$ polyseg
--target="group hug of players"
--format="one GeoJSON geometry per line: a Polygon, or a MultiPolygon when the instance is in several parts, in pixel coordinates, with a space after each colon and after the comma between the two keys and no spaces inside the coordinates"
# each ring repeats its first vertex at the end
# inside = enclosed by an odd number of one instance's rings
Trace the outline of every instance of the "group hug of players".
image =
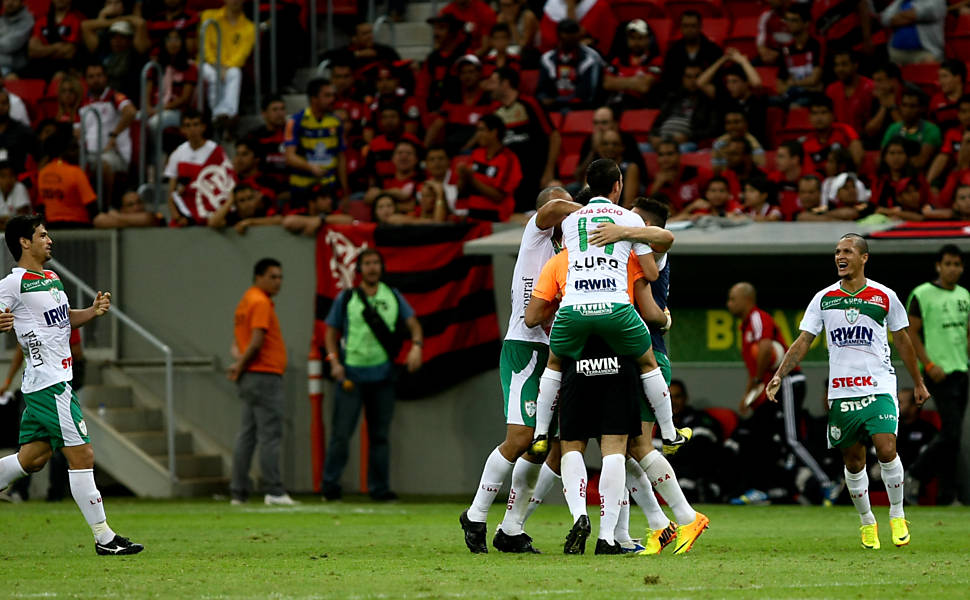
{"type": "MultiPolygon", "coordinates": [[[[671,543],[675,554],[686,554],[709,525],[708,517],[694,510],[687,501],[667,458],[691,439],[691,429],[674,427],[668,387],[672,375],[662,336],[672,323],[666,306],[670,268],[667,252],[675,239],[665,228],[667,206],[656,200],[639,198],[631,211],[617,205],[624,185],[621,171],[613,161],[604,158],[589,165],[586,187],[573,200],[563,188],[546,188],[537,199],[537,212],[525,227],[513,275],[511,294],[512,311],[499,365],[507,425],[505,440],[488,455],[472,505],[459,516],[465,542],[472,553],[487,553],[487,512],[504,482],[511,480],[505,516],[491,541],[499,552],[538,553],[523,525],[555,485],[562,487],[573,521],[563,547],[565,554],[582,554],[592,529],[587,510],[587,473],[583,455],[588,439],[597,437],[603,458],[599,482],[600,518],[595,554],[656,555],[671,543]],[[649,525],[643,538],[633,539],[628,528],[631,497],[643,511],[649,525]],[[653,446],[654,424],[660,430],[662,452],[653,446]],[[667,503],[675,522],[661,509],[654,491],[667,503]]],[[[892,291],[863,276],[868,250],[863,239],[849,235],[838,242],[836,264],[841,281],[817,294],[802,323],[802,335],[791,347],[766,391],[773,401],[785,376],[808,351],[804,340],[836,326],[835,318],[883,329],[864,349],[855,344],[830,351],[833,372],[846,370],[834,364],[838,358],[851,370],[868,369],[861,381],[879,381],[879,390],[844,389],[830,398],[830,444],[843,451],[847,487],[862,520],[862,546],[879,548],[878,530],[870,509],[862,441],[871,437],[876,444],[889,497],[893,541],[898,547],[910,543],[907,522],[902,513],[902,467],[895,453],[896,408],[895,383],[885,331],[889,323],[901,355],[916,384],[916,401],[922,403],[927,397],[906,332],[905,313],[892,291]],[[862,467],[855,459],[862,449],[862,467]]]]}

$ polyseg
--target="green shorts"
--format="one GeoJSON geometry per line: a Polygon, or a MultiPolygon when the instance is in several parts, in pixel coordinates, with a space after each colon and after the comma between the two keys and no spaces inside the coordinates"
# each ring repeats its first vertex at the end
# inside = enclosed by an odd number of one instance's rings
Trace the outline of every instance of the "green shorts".
{"type": "MultiPolygon", "coordinates": [[[[663,353],[655,350],[655,357],[664,379],[668,387],[670,385],[672,374],[669,358],[663,353]]],[[[640,406],[641,422],[656,422],[656,417],[645,395],[641,395],[640,406]]]]}
{"type": "Polygon", "coordinates": [[[19,443],[22,445],[34,441],[48,441],[53,449],[82,445],[90,442],[78,398],[68,382],[61,382],[31,393],[24,394],[26,408],[21,419],[19,443]]]}
{"type": "Polygon", "coordinates": [[[895,397],[889,394],[879,394],[866,396],[831,400],[828,418],[828,440],[830,447],[847,447],[870,438],[875,434],[886,433],[896,435],[898,424],[898,405],[895,397]]]}
{"type": "Polygon", "coordinates": [[[600,336],[616,354],[640,358],[651,346],[651,339],[648,329],[632,304],[608,303],[590,303],[561,307],[557,312],[550,335],[550,350],[558,357],[567,357],[576,360],[580,359],[586,342],[589,336],[594,333],[600,336]]]}
{"type": "Polygon", "coordinates": [[[540,378],[547,364],[549,349],[545,344],[513,340],[504,340],[500,358],[500,373],[504,402],[504,410],[507,424],[522,425],[534,428],[536,423],[536,409],[540,378]]]}

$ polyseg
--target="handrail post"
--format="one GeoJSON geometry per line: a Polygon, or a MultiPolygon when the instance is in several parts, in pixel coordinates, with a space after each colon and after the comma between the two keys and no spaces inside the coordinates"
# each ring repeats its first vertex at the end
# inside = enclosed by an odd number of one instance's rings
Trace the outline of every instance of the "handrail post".
{"type": "Polygon", "coordinates": [[[334,35],[333,12],[333,0],[327,0],[327,22],[326,26],[327,36],[327,49],[332,50],[334,46],[334,35]]]}
{"type": "MultiPolygon", "coordinates": [[[[216,79],[215,83],[216,89],[216,96],[220,96],[222,82],[220,74],[222,65],[221,48],[222,36],[221,27],[217,21],[213,19],[208,19],[201,25],[199,37],[199,58],[198,63],[200,67],[200,71],[205,68],[206,38],[207,29],[214,24],[216,31],[216,38],[217,42],[216,55],[216,79]]],[[[198,98],[197,103],[199,112],[204,112],[204,98],[205,78],[203,77],[198,90],[198,98]]]]}
{"type": "Polygon", "coordinates": [[[255,99],[256,107],[261,110],[262,106],[262,101],[261,96],[262,92],[261,87],[261,66],[260,62],[261,58],[261,30],[259,16],[260,18],[260,4],[259,0],[254,0],[253,5],[253,21],[255,28],[254,61],[253,65],[255,89],[255,99]]]}
{"type": "MultiPolygon", "coordinates": [[[[88,109],[85,113],[94,115],[97,133],[96,154],[95,160],[96,166],[96,191],[98,199],[99,210],[104,211],[103,186],[103,173],[102,164],[103,142],[102,138],[103,132],[103,125],[100,113],[94,107],[85,107],[88,109]]],[[[86,115],[80,115],[81,137],[81,145],[82,149],[86,150],[87,134],[86,115]]],[[[87,161],[82,158],[87,155],[81,155],[85,169],[87,161]]]]}
{"type": "Polygon", "coordinates": [[[375,0],[369,0],[368,3],[367,21],[371,23],[375,22],[375,12],[376,14],[375,0]]]}
{"type": "MultiPolygon", "coordinates": [[[[139,157],[138,183],[140,188],[146,181],[146,151],[147,147],[146,136],[147,125],[149,119],[148,115],[149,99],[147,93],[148,80],[151,69],[155,70],[156,91],[158,100],[156,107],[156,113],[158,121],[158,126],[155,136],[156,166],[160,163],[163,114],[164,108],[164,100],[161,87],[163,80],[160,65],[154,61],[148,61],[141,70],[140,81],[140,89],[143,105],[140,116],[139,157]]],[[[159,188],[157,182],[152,191],[153,205],[153,210],[157,211],[159,204],[159,188]]],[[[156,167],[155,179],[161,178],[161,171],[156,167]]]]}
{"type": "MultiPolygon", "coordinates": [[[[165,381],[166,421],[168,449],[168,466],[172,484],[179,482],[176,471],[175,438],[174,383],[174,362],[171,348],[135,321],[117,306],[113,306],[108,314],[112,315],[164,354],[166,369],[165,381]]],[[[79,291],[78,298],[82,298],[82,292],[92,298],[96,298],[96,292],[75,274],[55,259],[50,259],[49,263],[62,279],[66,279],[75,285],[79,291]]]]}
{"type": "Polygon", "coordinates": [[[310,37],[310,61],[309,65],[312,67],[316,65],[317,55],[317,33],[316,29],[317,23],[317,0],[309,0],[309,16],[308,21],[310,37]]]}
{"type": "Polygon", "coordinates": [[[375,20],[373,28],[373,36],[376,38],[382,26],[389,26],[391,33],[391,47],[397,47],[396,29],[394,21],[387,15],[383,15],[375,20]]]}
{"type": "Polygon", "coordinates": [[[270,0],[269,4],[270,8],[270,75],[271,93],[277,93],[277,30],[276,7],[276,0],[270,0]]]}

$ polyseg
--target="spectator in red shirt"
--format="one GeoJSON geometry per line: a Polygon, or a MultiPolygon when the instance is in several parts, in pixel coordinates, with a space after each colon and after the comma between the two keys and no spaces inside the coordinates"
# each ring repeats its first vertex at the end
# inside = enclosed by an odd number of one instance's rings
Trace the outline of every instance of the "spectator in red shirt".
{"type": "Polygon", "coordinates": [[[903,86],[899,67],[893,63],[884,63],[876,68],[872,75],[873,83],[873,98],[870,110],[871,117],[865,125],[866,147],[870,149],[879,149],[886,131],[893,122],[901,120],[899,108],[903,86]]]}
{"type": "MultiPolygon", "coordinates": [[[[409,67],[399,63],[379,65],[377,69],[375,84],[375,94],[370,98],[368,108],[372,115],[381,105],[397,104],[404,119],[404,131],[417,137],[422,127],[421,121],[423,114],[422,106],[411,89],[414,85],[404,85],[402,82],[409,67]]],[[[368,135],[373,136],[373,131],[366,133],[374,128],[373,115],[365,127],[365,139],[368,139],[368,135]]]]}
{"type": "Polygon", "coordinates": [[[457,168],[459,188],[459,207],[468,208],[468,218],[490,221],[508,221],[514,210],[514,193],[522,178],[522,173],[518,159],[513,152],[503,145],[505,126],[501,118],[492,113],[481,118],[477,125],[478,132],[476,136],[477,148],[472,152],[470,162],[460,163],[457,168]]]}
{"type": "Polygon", "coordinates": [[[743,183],[753,179],[768,179],[767,174],[755,163],[752,144],[745,138],[735,138],[729,140],[724,149],[725,164],[726,168],[718,172],[728,180],[733,197],[743,202],[743,183]]]}
{"type": "Polygon", "coordinates": [[[891,206],[880,206],[876,207],[876,213],[885,215],[898,220],[919,222],[927,218],[925,213],[933,210],[924,194],[925,184],[920,176],[912,176],[898,183],[899,190],[891,206]]]}
{"type": "Polygon", "coordinates": [[[439,115],[426,132],[425,145],[428,146],[443,142],[450,154],[458,154],[468,152],[474,147],[477,121],[485,114],[492,112],[498,106],[482,86],[481,61],[474,55],[468,54],[457,62],[459,89],[445,98],[439,110],[439,115]]]}
{"type": "Polygon", "coordinates": [[[264,124],[250,131],[245,137],[250,143],[260,161],[260,168],[265,176],[274,179],[273,189],[284,190],[278,194],[277,200],[285,204],[289,199],[289,168],[286,163],[286,155],[284,147],[285,128],[287,117],[285,104],[281,96],[273,94],[262,97],[261,116],[264,124]]]}
{"type": "Polygon", "coordinates": [[[804,152],[800,142],[792,140],[784,142],[780,145],[775,155],[775,170],[769,173],[769,178],[776,186],[779,207],[784,221],[793,221],[800,209],[798,202],[798,192],[799,182],[803,175],[804,152]]]}
{"type": "Polygon", "coordinates": [[[36,19],[33,34],[28,45],[29,62],[26,73],[33,77],[49,80],[70,70],[75,64],[75,60],[81,41],[81,24],[85,19],[84,15],[72,7],[72,0],[51,0],[47,14],[36,19]]]}
{"type": "Polygon", "coordinates": [[[803,141],[803,147],[806,154],[806,166],[808,171],[822,174],[830,151],[836,148],[846,148],[849,152],[856,165],[861,164],[864,156],[864,150],[857,134],[853,128],[846,124],[835,122],[832,99],[822,94],[817,94],[812,97],[810,105],[810,122],[814,130],[811,134],[807,135],[803,141]]]}
{"type": "Polygon", "coordinates": [[[958,103],[965,93],[967,73],[966,63],[959,59],[948,59],[941,64],[938,75],[940,90],[931,98],[929,106],[929,120],[935,123],[944,132],[958,125],[958,103]]]}
{"type": "Polygon", "coordinates": [[[392,160],[394,149],[399,140],[406,139],[420,146],[420,141],[404,131],[400,111],[395,104],[380,106],[377,114],[379,134],[372,140],[365,150],[365,171],[368,176],[370,187],[379,186],[383,179],[394,175],[395,170],[392,160]]]}
{"type": "Polygon", "coordinates": [[[439,16],[451,14],[464,24],[464,29],[470,39],[470,50],[476,51],[481,48],[485,37],[496,22],[496,15],[493,9],[483,0],[453,0],[440,10],[439,16]]]}
{"type": "Polygon", "coordinates": [[[758,51],[758,58],[761,64],[769,66],[781,64],[781,49],[790,44],[792,40],[792,36],[785,22],[785,17],[789,0],[767,0],[768,8],[759,17],[756,42],[758,51]]]}
{"type": "Polygon", "coordinates": [[[855,52],[850,49],[839,49],[833,52],[833,68],[837,80],[827,86],[826,93],[833,102],[835,120],[849,125],[858,132],[864,129],[869,120],[875,84],[872,80],[858,74],[858,57],[855,52]]]}
{"type": "Polygon", "coordinates": [[[251,139],[244,139],[236,142],[235,147],[236,152],[232,162],[237,182],[246,184],[260,193],[273,206],[278,208],[282,205],[277,201],[281,193],[287,190],[289,186],[282,186],[277,179],[264,173],[262,169],[262,161],[251,139]]]}
{"type": "Polygon", "coordinates": [[[704,169],[689,165],[682,165],[680,161],[680,153],[679,146],[675,140],[662,140],[656,147],[658,170],[648,190],[650,196],[660,193],[665,194],[671,201],[673,212],[677,213],[682,211],[688,204],[701,197],[701,192],[712,175],[709,169],[704,169]]]}
{"type": "Polygon", "coordinates": [[[647,106],[651,93],[662,74],[663,59],[659,52],[657,43],[646,22],[641,19],[634,19],[625,28],[625,43],[611,59],[604,77],[603,86],[606,91],[615,93],[609,102],[626,108],[643,108],[647,106]]]}
{"type": "Polygon", "coordinates": [[[946,131],[940,152],[933,160],[927,174],[927,180],[938,188],[937,182],[947,171],[959,153],[965,136],[970,129],[970,95],[963,95],[957,103],[957,125],[946,131]]]}
{"type": "Polygon", "coordinates": [[[685,205],[682,210],[667,221],[679,221],[690,220],[707,215],[722,217],[740,217],[742,206],[732,197],[728,181],[722,176],[713,176],[706,184],[703,196],[685,205]]]}
{"type": "Polygon", "coordinates": [[[379,185],[371,188],[364,197],[365,202],[370,203],[381,193],[390,194],[394,199],[397,206],[397,212],[404,214],[415,213],[416,197],[422,178],[418,168],[420,160],[420,149],[418,145],[408,139],[401,139],[395,145],[391,160],[395,170],[392,176],[384,178],[379,185]]]}
{"type": "Polygon", "coordinates": [[[810,34],[811,22],[810,7],[806,4],[797,4],[789,6],[784,19],[793,38],[791,44],[782,49],[782,63],[777,82],[777,90],[789,103],[804,104],[809,100],[812,93],[823,91],[822,72],[822,57],[821,44],[810,34]]]}
{"type": "Polygon", "coordinates": [[[359,100],[359,95],[355,86],[355,80],[352,67],[347,61],[331,64],[331,80],[335,90],[334,111],[341,110],[346,114],[345,125],[345,134],[348,146],[352,147],[356,145],[359,149],[363,145],[365,136],[364,131],[371,121],[370,110],[367,104],[359,100]]]}
{"type": "Polygon", "coordinates": [[[765,178],[755,177],[744,182],[742,198],[743,198],[743,213],[755,222],[778,221],[782,220],[782,214],[775,202],[774,185],[765,178]]]}
{"type": "Polygon", "coordinates": [[[521,72],[521,63],[518,49],[511,46],[512,39],[511,34],[512,28],[506,23],[496,23],[489,32],[488,42],[489,50],[482,58],[483,66],[482,77],[487,80],[497,69],[507,67],[521,72]]]}
{"type": "Polygon", "coordinates": [[[794,217],[796,221],[803,222],[807,222],[830,221],[835,219],[828,216],[826,208],[821,204],[821,179],[815,174],[806,174],[798,181],[798,203],[799,211],[794,217]]]}
{"type": "Polygon", "coordinates": [[[159,46],[171,31],[176,31],[182,34],[188,54],[193,57],[198,55],[198,13],[186,7],[187,0],[164,0],[160,7],[158,2],[154,3],[158,8],[152,12],[142,8],[142,15],[146,20],[147,30],[153,46],[159,46]]]}
{"type": "Polygon", "coordinates": [[[372,24],[365,20],[358,20],[354,26],[354,31],[349,45],[328,51],[323,55],[323,59],[332,61],[352,64],[355,78],[366,81],[368,73],[373,74],[372,66],[382,63],[387,64],[400,60],[399,53],[389,46],[375,43],[373,34],[374,28],[372,24]]]}

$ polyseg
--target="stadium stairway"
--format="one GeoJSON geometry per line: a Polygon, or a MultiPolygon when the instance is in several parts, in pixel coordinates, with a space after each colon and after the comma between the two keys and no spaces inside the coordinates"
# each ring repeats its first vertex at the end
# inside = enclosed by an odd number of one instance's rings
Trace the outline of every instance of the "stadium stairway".
{"type": "Polygon", "coordinates": [[[85,386],[80,393],[88,429],[95,451],[96,464],[137,496],[159,498],[206,496],[227,493],[229,481],[227,475],[231,459],[229,450],[218,446],[201,431],[194,430],[183,423],[176,423],[175,445],[177,482],[172,482],[168,472],[168,444],[165,426],[164,402],[115,366],[103,366],[100,370],[101,383],[85,386]]]}

